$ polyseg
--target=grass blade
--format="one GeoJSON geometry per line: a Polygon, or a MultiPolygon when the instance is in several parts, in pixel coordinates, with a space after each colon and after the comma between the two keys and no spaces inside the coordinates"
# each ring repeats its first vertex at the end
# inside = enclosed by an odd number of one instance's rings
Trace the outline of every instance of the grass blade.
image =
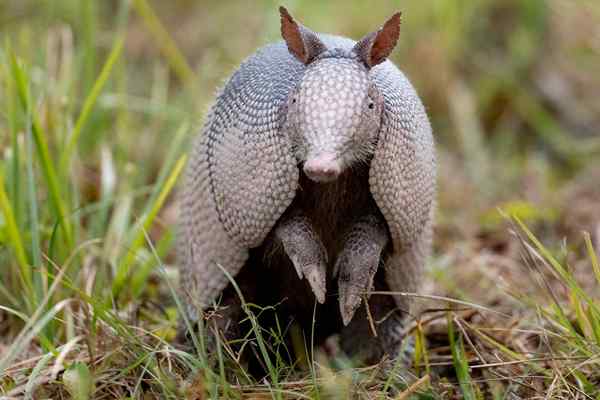
{"type": "MultiPolygon", "coordinates": [[[[18,97],[16,93],[14,80],[10,78],[8,65],[4,64],[1,70],[6,86],[5,96],[7,101],[6,108],[6,116],[11,139],[11,158],[12,180],[10,183],[12,199],[12,203],[15,207],[15,218],[18,227],[23,220],[24,210],[24,202],[21,200],[23,197],[20,173],[21,160],[20,162],[21,155],[20,146],[18,138],[18,97]]],[[[10,43],[6,39],[5,47],[9,54],[11,50],[10,43]]]]}
{"type": "Polygon", "coordinates": [[[70,299],[66,299],[57,303],[51,308],[36,322],[31,322],[35,320],[33,317],[28,324],[32,328],[28,331],[29,327],[26,326],[23,331],[15,341],[11,345],[0,361],[0,373],[2,373],[14,360],[20,354],[26,351],[26,347],[35,336],[39,334],[48,323],[55,318],[58,313],[72,300],[70,299]]]}
{"type": "Polygon", "coordinates": [[[596,279],[599,285],[600,283],[600,266],[596,252],[589,233],[587,231],[583,233],[587,251],[589,256],[594,273],[596,279]]]}
{"type": "Polygon", "coordinates": [[[23,246],[23,242],[15,219],[14,213],[5,190],[4,177],[3,171],[0,168],[0,209],[2,210],[11,244],[14,250],[18,265],[19,265],[20,277],[23,283],[24,288],[28,293],[33,294],[32,273],[29,264],[28,259],[23,246]]]}
{"type": "Polygon", "coordinates": [[[464,345],[460,336],[457,337],[454,327],[454,322],[451,313],[448,313],[448,332],[454,368],[465,400],[476,400],[477,398],[469,371],[469,365],[465,354],[464,345]]]}
{"type": "Polygon", "coordinates": [[[28,84],[28,80],[24,70],[18,63],[14,53],[10,53],[10,60],[13,77],[16,81],[17,91],[23,110],[31,116],[31,127],[38,154],[42,165],[42,170],[49,188],[50,200],[58,215],[58,222],[64,234],[67,247],[72,247],[73,241],[72,229],[67,218],[67,214],[66,202],[62,199],[59,188],[59,182],[53,162],[51,158],[50,153],[45,134],[42,130],[39,122],[36,117],[31,111],[31,105],[28,84]]]}
{"type": "Polygon", "coordinates": [[[143,209],[143,214],[149,213],[152,206],[160,194],[160,189],[168,178],[170,172],[180,156],[184,141],[184,140],[189,132],[189,123],[185,122],[177,129],[167,152],[164,158],[163,166],[162,166],[154,185],[155,189],[149,198],[147,206],[143,209]]]}
{"type": "Polygon", "coordinates": [[[112,70],[122,51],[124,40],[121,36],[115,43],[109,56],[84,103],[80,114],[70,135],[64,151],[60,160],[60,170],[65,172],[68,167],[73,152],[77,144],[84,125],[87,121],[100,93],[108,80],[112,70]]]}
{"type": "Polygon", "coordinates": [[[414,363],[416,371],[417,377],[420,373],[420,365],[424,363],[425,369],[425,373],[428,375],[430,372],[429,357],[427,351],[426,341],[425,336],[421,322],[419,321],[417,324],[415,332],[415,346],[414,363]]]}
{"type": "Polygon", "coordinates": [[[149,30],[153,33],[156,38],[161,51],[163,52],[168,62],[175,73],[182,83],[186,83],[194,77],[194,73],[168,32],[164,27],[151,7],[146,0],[133,0],[133,6],[146,24],[149,30]]]}
{"type": "MultiPolygon", "coordinates": [[[[40,233],[40,221],[38,208],[36,184],[33,163],[34,154],[33,145],[33,141],[31,127],[31,115],[27,115],[26,144],[26,150],[27,184],[27,194],[29,198],[29,214],[31,242],[31,249],[32,265],[37,268],[41,267],[42,263],[42,255],[40,233]]],[[[35,291],[35,302],[43,297],[43,291],[41,275],[37,273],[33,280],[35,291]]]]}
{"type": "Polygon", "coordinates": [[[38,378],[42,373],[42,371],[54,356],[52,353],[46,353],[36,364],[29,376],[27,383],[25,387],[25,396],[24,398],[28,400],[33,398],[38,378]]]}
{"type": "Polygon", "coordinates": [[[173,170],[167,179],[158,197],[152,206],[150,210],[143,219],[142,226],[133,240],[126,255],[118,266],[112,287],[113,296],[116,298],[123,287],[128,276],[132,265],[138,251],[144,243],[144,232],[149,230],[155,218],[175,184],[186,162],[187,156],[181,156],[175,165],[173,170]]]}
{"type": "Polygon", "coordinates": [[[598,314],[600,315],[600,311],[594,302],[594,300],[589,294],[585,292],[575,279],[573,275],[562,266],[551,253],[535,236],[519,218],[513,215],[512,217],[517,223],[520,228],[525,234],[529,240],[537,249],[543,258],[561,278],[564,284],[572,290],[575,295],[586,301],[589,306],[598,314]]]}
{"type": "MultiPolygon", "coordinates": [[[[148,279],[157,266],[156,261],[153,257],[149,257],[149,259],[140,266],[132,275],[130,289],[132,298],[140,298],[144,291],[147,285],[148,279]]],[[[168,232],[159,240],[156,246],[156,251],[159,257],[163,256],[170,249],[174,239],[174,235],[170,232],[168,232]]]]}

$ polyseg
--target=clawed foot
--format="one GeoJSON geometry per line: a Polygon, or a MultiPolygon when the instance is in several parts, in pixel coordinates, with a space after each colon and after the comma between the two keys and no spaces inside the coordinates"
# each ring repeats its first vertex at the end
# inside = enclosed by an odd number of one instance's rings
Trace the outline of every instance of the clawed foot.
{"type": "Polygon", "coordinates": [[[352,319],[356,311],[361,304],[363,296],[368,297],[368,293],[371,289],[374,277],[380,262],[382,252],[388,241],[388,236],[383,223],[373,216],[367,216],[355,223],[345,236],[343,248],[338,256],[333,273],[338,274],[338,282],[340,311],[344,325],[347,326],[352,319]]]}
{"type": "Polygon", "coordinates": [[[281,240],[285,252],[292,262],[300,279],[305,278],[307,279],[318,302],[322,304],[325,302],[326,288],[327,254],[321,241],[307,217],[299,215],[281,221],[275,231],[276,236],[281,240]]]}

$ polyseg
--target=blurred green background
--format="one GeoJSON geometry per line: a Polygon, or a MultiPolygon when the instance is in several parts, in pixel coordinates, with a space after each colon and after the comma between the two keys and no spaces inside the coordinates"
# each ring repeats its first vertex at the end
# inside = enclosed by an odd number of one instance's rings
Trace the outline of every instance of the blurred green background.
{"type": "MultiPolygon", "coordinates": [[[[498,180],[494,160],[502,160],[503,168],[518,173],[533,153],[551,164],[562,178],[573,175],[599,148],[600,104],[597,94],[600,87],[599,6],[596,1],[538,0],[488,0],[454,1],[434,0],[422,2],[400,1],[380,1],[375,4],[359,1],[300,1],[284,2],[297,18],[316,31],[335,33],[357,38],[379,26],[395,10],[403,11],[401,40],[392,58],[408,75],[423,98],[433,124],[437,141],[455,157],[467,175],[478,182],[480,194],[496,196],[497,182],[489,182],[492,174],[498,180]]],[[[142,167],[148,180],[160,165],[162,144],[169,143],[176,125],[184,120],[197,127],[217,87],[246,56],[265,43],[279,39],[278,2],[262,1],[90,1],[80,0],[16,1],[4,0],[0,6],[0,31],[19,57],[29,60],[36,73],[33,90],[44,92],[46,107],[66,107],[77,110],[96,78],[116,36],[125,36],[125,50],[99,99],[93,118],[84,126],[79,148],[88,167],[98,163],[101,142],[106,142],[136,169],[142,167]],[[151,6],[166,32],[160,29],[147,7],[151,6]]],[[[510,179],[510,174],[504,170],[501,177],[510,179]]],[[[6,134],[3,145],[8,146],[6,134]]]]}
{"type": "Polygon", "coordinates": [[[379,27],[392,12],[403,12],[400,41],[391,58],[413,82],[427,109],[438,145],[439,185],[435,248],[426,291],[481,301],[516,315],[515,306],[500,289],[500,277],[526,292],[532,287],[517,265],[520,258],[518,243],[507,236],[508,225],[500,212],[521,217],[559,260],[589,269],[580,281],[593,286],[588,263],[581,255],[582,230],[589,231],[596,246],[600,246],[600,4],[597,0],[545,0],[305,1],[77,0],[0,0],[0,309],[0,372],[17,358],[51,351],[82,334],[101,349],[107,325],[117,334],[125,356],[105,362],[110,372],[126,358],[131,365],[141,365],[149,350],[137,332],[141,326],[156,337],[171,339],[178,316],[166,283],[177,275],[173,250],[177,208],[173,192],[192,137],[199,132],[203,117],[217,89],[237,66],[258,47],[280,38],[278,6],[283,3],[297,19],[313,30],[359,38],[379,27]],[[88,308],[68,305],[64,300],[77,301],[93,310],[93,319],[83,311],[88,308]],[[165,276],[157,273],[161,260],[166,262],[165,276]]]}

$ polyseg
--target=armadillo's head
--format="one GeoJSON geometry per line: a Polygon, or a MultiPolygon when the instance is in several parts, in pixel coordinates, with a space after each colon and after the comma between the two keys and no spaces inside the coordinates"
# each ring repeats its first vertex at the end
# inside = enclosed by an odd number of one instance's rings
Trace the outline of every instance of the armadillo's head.
{"type": "Polygon", "coordinates": [[[370,68],[384,61],[396,44],[399,32],[400,15],[396,14],[379,30],[368,35],[357,43],[352,50],[327,49],[315,33],[296,23],[284,8],[280,8],[282,20],[282,34],[291,53],[307,66],[298,86],[290,92],[287,103],[286,125],[297,158],[307,176],[316,182],[328,182],[336,179],[343,171],[357,163],[368,161],[375,150],[384,106],[383,96],[370,76],[370,68]]]}
{"type": "Polygon", "coordinates": [[[288,124],[297,159],[302,162],[305,174],[312,180],[322,182],[334,180],[343,170],[357,162],[369,160],[377,141],[383,105],[383,99],[377,88],[369,79],[367,68],[355,58],[344,58],[328,57],[314,61],[307,69],[301,81],[288,100],[288,124]]]}

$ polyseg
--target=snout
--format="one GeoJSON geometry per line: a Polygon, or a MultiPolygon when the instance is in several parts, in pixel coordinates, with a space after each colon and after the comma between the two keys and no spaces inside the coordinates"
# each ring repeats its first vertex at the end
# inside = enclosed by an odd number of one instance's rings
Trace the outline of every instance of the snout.
{"type": "Polygon", "coordinates": [[[335,156],[328,154],[323,154],[310,158],[304,163],[303,170],[308,178],[316,182],[330,182],[338,178],[341,172],[341,167],[339,161],[336,160],[335,156]]]}

